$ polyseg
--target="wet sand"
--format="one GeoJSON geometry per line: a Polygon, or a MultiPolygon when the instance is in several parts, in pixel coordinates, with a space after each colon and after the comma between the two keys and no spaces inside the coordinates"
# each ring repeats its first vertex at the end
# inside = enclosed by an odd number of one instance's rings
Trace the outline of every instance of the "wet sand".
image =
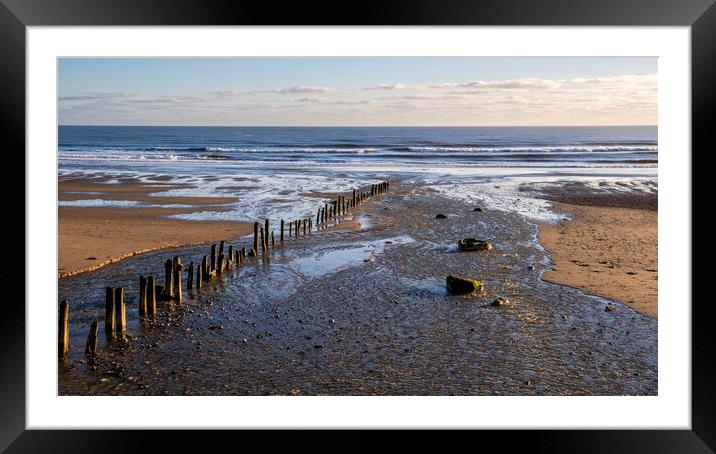
{"type": "MultiPolygon", "coordinates": [[[[59,393],[63,395],[637,395],[657,395],[657,321],[622,304],[541,279],[551,265],[537,241],[538,227],[516,214],[490,210],[475,213],[472,206],[417,186],[391,183],[391,191],[359,207],[350,218],[359,229],[327,229],[287,241],[268,256],[251,258],[198,290],[186,290],[183,303],[160,303],[156,320],[140,320],[137,313],[138,275],[160,275],[165,259],[181,255],[183,263],[196,262],[209,251],[206,244],[138,255],[93,271],[59,280],[59,298],[70,299],[70,361],[59,366],[59,393]],[[125,286],[129,335],[126,341],[103,341],[104,285],[125,286]],[[445,291],[445,277],[450,273],[484,280],[486,291],[480,295],[454,296],[445,291]],[[92,320],[100,320],[101,352],[96,358],[84,358],[86,333],[92,320]],[[496,247],[490,252],[458,252],[455,242],[464,236],[491,239],[496,247]],[[499,296],[510,302],[497,308],[490,304],[499,296]],[[445,213],[448,219],[434,219],[437,213],[445,213]]],[[[222,238],[236,248],[250,245],[250,238],[222,238]]]]}
{"type": "Polygon", "coordinates": [[[223,204],[239,200],[235,198],[207,197],[177,197],[161,196],[162,192],[188,186],[164,183],[156,177],[157,182],[145,183],[131,177],[126,177],[109,184],[114,178],[104,175],[88,178],[65,177],[60,179],[58,199],[62,201],[92,200],[140,202],[135,208],[58,206],[58,230],[59,244],[58,275],[62,277],[92,270],[135,254],[162,248],[170,248],[248,234],[253,226],[245,222],[219,221],[192,221],[170,218],[169,215],[184,214],[200,211],[227,211],[223,204]],[[175,208],[165,208],[157,205],[180,205],[189,207],[175,208]]]}
{"type": "Polygon", "coordinates": [[[566,213],[573,219],[555,224],[544,224],[540,226],[539,240],[549,253],[554,266],[543,274],[543,278],[551,282],[577,287],[589,293],[621,301],[649,316],[658,317],[658,266],[657,261],[658,225],[657,194],[597,194],[585,195],[578,192],[573,197],[566,194],[551,199],[565,200],[573,203],[556,203],[555,210],[566,213]]]}

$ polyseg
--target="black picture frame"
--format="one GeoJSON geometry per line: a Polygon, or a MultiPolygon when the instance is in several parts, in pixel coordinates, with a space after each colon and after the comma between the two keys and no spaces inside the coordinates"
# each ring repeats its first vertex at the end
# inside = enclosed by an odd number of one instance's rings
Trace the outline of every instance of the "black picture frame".
{"type": "MultiPolygon", "coordinates": [[[[556,0],[424,1],[366,1],[350,4],[312,2],[275,5],[271,2],[176,0],[172,1],[152,0],[0,0],[0,130],[4,141],[16,150],[25,149],[25,36],[27,26],[195,25],[446,25],[687,26],[691,26],[692,78],[692,149],[709,153],[712,108],[716,94],[716,7],[713,0],[607,0],[598,2],[582,0],[568,2],[556,0]]],[[[583,430],[519,431],[511,435],[498,431],[482,431],[475,437],[483,449],[497,441],[501,451],[521,444],[533,452],[713,452],[716,447],[716,382],[714,346],[716,339],[708,300],[694,301],[692,309],[692,430],[583,430]]],[[[201,439],[185,432],[94,431],[90,430],[60,431],[25,430],[25,307],[6,300],[0,322],[1,367],[0,375],[0,449],[15,452],[67,451],[72,452],[132,452],[160,439],[166,451],[177,445],[187,448],[201,439]]],[[[363,442],[364,434],[335,433],[346,447],[373,447],[373,443],[363,442]]],[[[224,431],[212,436],[212,445],[236,436],[224,431]]],[[[293,444],[301,443],[302,436],[293,434],[285,438],[293,444]]],[[[413,443],[421,443],[423,436],[413,433],[409,437],[413,443]]],[[[251,445],[242,434],[243,447],[251,445]]],[[[699,270],[693,266],[697,284],[699,270]]],[[[691,295],[686,295],[683,304],[687,304],[691,295]]],[[[694,183],[700,179],[693,173],[694,183]]]]}

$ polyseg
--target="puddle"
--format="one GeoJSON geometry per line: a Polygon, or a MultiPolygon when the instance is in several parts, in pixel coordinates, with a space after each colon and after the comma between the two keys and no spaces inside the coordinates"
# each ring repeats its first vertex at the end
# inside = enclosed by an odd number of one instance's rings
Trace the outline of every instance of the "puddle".
{"type": "Polygon", "coordinates": [[[359,265],[367,261],[371,261],[378,255],[384,252],[386,247],[391,247],[403,245],[415,242],[414,238],[407,236],[400,236],[396,237],[388,238],[363,243],[358,247],[325,251],[320,251],[311,257],[301,258],[292,261],[289,266],[297,272],[310,277],[316,277],[336,272],[351,266],[359,265]]]}

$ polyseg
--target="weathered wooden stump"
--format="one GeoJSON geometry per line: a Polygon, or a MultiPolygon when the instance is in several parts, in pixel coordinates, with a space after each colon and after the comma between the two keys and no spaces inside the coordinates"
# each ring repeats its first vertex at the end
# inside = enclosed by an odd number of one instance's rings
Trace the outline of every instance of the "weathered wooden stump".
{"type": "Polygon", "coordinates": [[[66,356],[69,351],[69,302],[66,300],[62,300],[59,306],[59,318],[58,341],[58,356],[61,358],[66,356]]]}
{"type": "Polygon", "coordinates": [[[173,265],[172,260],[168,259],[165,263],[165,279],[163,292],[161,297],[165,300],[170,300],[173,296],[173,265]]]}
{"type": "Polygon", "coordinates": [[[108,338],[113,336],[114,330],[115,321],[114,294],[114,289],[111,287],[106,287],[106,300],[105,323],[105,333],[108,338]]]}
{"type": "Polygon", "coordinates": [[[265,240],[264,249],[267,252],[269,249],[269,242],[270,224],[269,219],[266,219],[264,223],[264,229],[265,235],[264,242],[265,240]]]}
{"type": "Polygon", "coordinates": [[[139,296],[138,311],[140,316],[145,316],[147,309],[147,300],[146,296],[147,285],[146,280],[144,276],[140,276],[139,291],[139,296]]]}
{"type": "Polygon", "coordinates": [[[114,289],[115,327],[115,334],[118,336],[123,337],[126,330],[126,312],[124,300],[124,288],[120,287],[114,289]]]}
{"type": "Polygon", "coordinates": [[[186,286],[187,290],[193,289],[194,285],[194,262],[192,261],[191,260],[187,270],[187,282],[186,286]]]}
{"type": "Polygon", "coordinates": [[[154,276],[149,276],[147,279],[147,288],[146,292],[147,298],[147,312],[150,316],[154,317],[156,314],[156,289],[155,285],[156,285],[154,276]]]}
{"type": "Polygon", "coordinates": [[[96,354],[97,349],[98,345],[98,322],[94,320],[91,324],[89,331],[88,336],[86,343],[85,354],[88,355],[92,355],[96,354]]]}

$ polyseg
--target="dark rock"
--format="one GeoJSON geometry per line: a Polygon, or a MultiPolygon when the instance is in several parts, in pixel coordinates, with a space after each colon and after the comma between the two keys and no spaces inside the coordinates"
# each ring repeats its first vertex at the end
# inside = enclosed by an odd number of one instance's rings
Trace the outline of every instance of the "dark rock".
{"type": "Polygon", "coordinates": [[[607,305],[605,309],[605,311],[609,312],[611,311],[615,311],[616,309],[616,307],[612,305],[607,305]]]}
{"type": "Polygon", "coordinates": [[[483,282],[473,279],[471,279],[450,275],[446,279],[446,284],[447,288],[451,293],[456,294],[467,294],[475,292],[479,292],[483,290],[484,286],[483,282]]]}
{"type": "Polygon", "coordinates": [[[443,214],[439,214],[437,215],[436,215],[435,219],[446,219],[447,217],[447,216],[443,214]]]}
{"type": "Polygon", "coordinates": [[[496,299],[490,304],[493,306],[501,306],[507,304],[509,304],[509,300],[505,298],[500,297],[496,299]]]}
{"type": "Polygon", "coordinates": [[[473,211],[478,212],[484,212],[484,209],[480,207],[477,207],[473,209],[473,211]]]}
{"type": "Polygon", "coordinates": [[[458,241],[458,246],[460,250],[465,251],[488,251],[493,249],[493,243],[489,240],[478,240],[474,238],[467,238],[458,241]]]}

